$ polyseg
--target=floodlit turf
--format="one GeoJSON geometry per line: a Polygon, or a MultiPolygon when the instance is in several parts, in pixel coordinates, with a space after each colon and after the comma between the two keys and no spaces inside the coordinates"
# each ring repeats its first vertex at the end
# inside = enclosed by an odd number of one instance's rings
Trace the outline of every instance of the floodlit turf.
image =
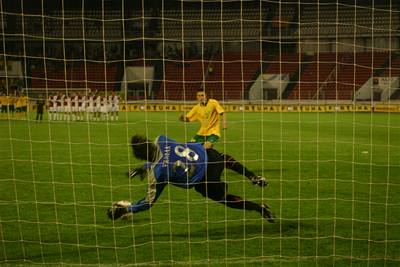
{"type": "Polygon", "coordinates": [[[228,113],[229,127],[216,148],[233,156],[255,172],[267,176],[271,184],[266,190],[253,186],[244,178],[230,171],[223,172],[230,192],[254,201],[269,203],[278,218],[275,224],[268,223],[255,212],[227,209],[222,205],[203,198],[194,191],[168,186],[152,209],[135,215],[132,221],[110,221],[106,216],[106,210],[114,200],[137,200],[145,196],[146,184],[138,180],[129,181],[125,175],[127,168],[140,165],[131,154],[129,145],[130,137],[136,133],[148,135],[152,139],[161,133],[182,142],[190,139],[198,127],[197,123],[185,124],[178,121],[178,113],[122,113],[118,122],[68,122],[0,121],[0,264],[92,265],[105,264],[135,265],[256,266],[366,266],[399,266],[400,260],[400,114],[340,113],[228,113]]]}

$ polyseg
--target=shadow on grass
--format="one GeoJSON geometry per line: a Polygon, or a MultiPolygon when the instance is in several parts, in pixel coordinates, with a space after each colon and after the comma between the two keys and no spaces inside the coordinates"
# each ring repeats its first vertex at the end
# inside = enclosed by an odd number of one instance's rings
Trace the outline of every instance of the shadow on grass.
{"type": "MultiPolygon", "coordinates": [[[[310,229],[314,229],[315,225],[305,223],[296,221],[282,221],[278,220],[274,223],[269,223],[262,219],[256,220],[228,222],[226,223],[222,222],[216,223],[205,223],[201,225],[192,225],[189,227],[188,225],[172,229],[172,232],[153,232],[153,239],[157,239],[161,240],[168,239],[173,236],[175,240],[180,239],[188,239],[189,235],[191,240],[197,240],[195,239],[204,240],[205,238],[208,240],[218,240],[226,238],[242,239],[261,236],[268,237],[297,236],[299,235],[299,228],[303,231],[310,229]]],[[[135,231],[135,240],[140,243],[140,241],[145,242],[149,242],[149,236],[147,231],[135,231]]]]}

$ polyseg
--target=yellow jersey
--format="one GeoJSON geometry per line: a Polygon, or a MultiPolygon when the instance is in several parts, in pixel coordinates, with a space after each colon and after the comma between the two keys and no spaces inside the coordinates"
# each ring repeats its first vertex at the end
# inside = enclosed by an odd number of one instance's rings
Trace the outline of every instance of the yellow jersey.
{"type": "Polygon", "coordinates": [[[5,106],[9,105],[8,104],[8,101],[7,96],[3,95],[1,96],[0,97],[0,105],[5,106]]]}
{"type": "Polygon", "coordinates": [[[203,136],[208,136],[213,135],[221,136],[220,131],[220,116],[223,112],[224,114],[224,110],[216,99],[208,99],[207,104],[199,103],[190,110],[186,116],[187,119],[191,122],[196,120],[200,121],[201,126],[197,134],[203,136]]]}
{"type": "Polygon", "coordinates": [[[6,96],[6,101],[9,106],[16,104],[15,103],[15,97],[13,96],[6,96]]]}
{"type": "Polygon", "coordinates": [[[14,101],[15,101],[14,104],[16,108],[18,108],[22,107],[22,98],[20,97],[16,97],[14,101]]]}
{"type": "Polygon", "coordinates": [[[19,100],[20,100],[21,107],[25,107],[28,106],[28,97],[26,96],[21,96],[19,100]]]}

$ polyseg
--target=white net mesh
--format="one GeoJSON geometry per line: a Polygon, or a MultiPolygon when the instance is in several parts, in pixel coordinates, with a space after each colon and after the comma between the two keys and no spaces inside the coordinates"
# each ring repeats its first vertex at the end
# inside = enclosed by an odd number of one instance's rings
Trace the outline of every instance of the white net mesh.
{"type": "MultiPolygon", "coordinates": [[[[55,265],[203,265],[218,266],[255,265],[361,265],[394,266],[399,265],[400,245],[400,141],[399,39],[400,13],[397,1],[164,1],[19,0],[0,2],[0,90],[1,94],[0,141],[0,264],[55,265]],[[147,190],[152,177],[128,179],[126,173],[144,163],[133,156],[130,145],[132,135],[139,134],[151,140],[162,134],[180,142],[191,141],[199,129],[199,124],[178,121],[179,116],[188,113],[195,104],[197,91],[204,91],[223,106],[228,126],[214,146],[217,151],[230,155],[256,175],[266,177],[269,183],[268,187],[259,187],[237,172],[225,170],[220,180],[227,185],[227,203],[203,197],[196,189],[183,189],[170,184],[165,187],[152,208],[115,221],[109,220],[105,211],[117,200],[126,200],[134,204],[141,199],[155,199],[147,190]],[[257,211],[262,203],[268,204],[276,216],[275,223],[270,223],[257,211]],[[236,207],[242,198],[248,200],[245,205],[249,210],[236,207]]],[[[184,158],[193,157],[191,150],[183,149],[184,158]]]]}

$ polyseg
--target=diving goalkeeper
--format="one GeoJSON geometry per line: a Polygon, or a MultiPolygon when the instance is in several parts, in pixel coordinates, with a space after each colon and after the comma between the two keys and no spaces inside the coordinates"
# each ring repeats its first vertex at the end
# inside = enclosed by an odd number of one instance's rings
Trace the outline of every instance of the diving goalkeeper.
{"type": "Polygon", "coordinates": [[[138,159],[148,161],[144,166],[136,169],[130,170],[128,174],[130,178],[137,176],[143,180],[146,176],[148,183],[147,195],[142,199],[133,204],[123,205],[114,204],[107,212],[108,218],[115,220],[130,213],[135,213],[147,210],[155,203],[165,187],[169,183],[179,187],[188,189],[192,187],[203,196],[225,205],[231,208],[257,211],[266,219],[270,222],[274,222],[274,215],[266,204],[259,204],[245,200],[238,196],[227,193],[227,184],[221,181],[221,174],[225,168],[230,169],[245,176],[254,184],[263,187],[268,184],[264,177],[256,175],[230,156],[220,153],[214,149],[205,149],[201,143],[179,143],[164,136],[157,137],[154,143],[139,135],[134,135],[131,140],[131,144],[134,156],[138,159]]]}

